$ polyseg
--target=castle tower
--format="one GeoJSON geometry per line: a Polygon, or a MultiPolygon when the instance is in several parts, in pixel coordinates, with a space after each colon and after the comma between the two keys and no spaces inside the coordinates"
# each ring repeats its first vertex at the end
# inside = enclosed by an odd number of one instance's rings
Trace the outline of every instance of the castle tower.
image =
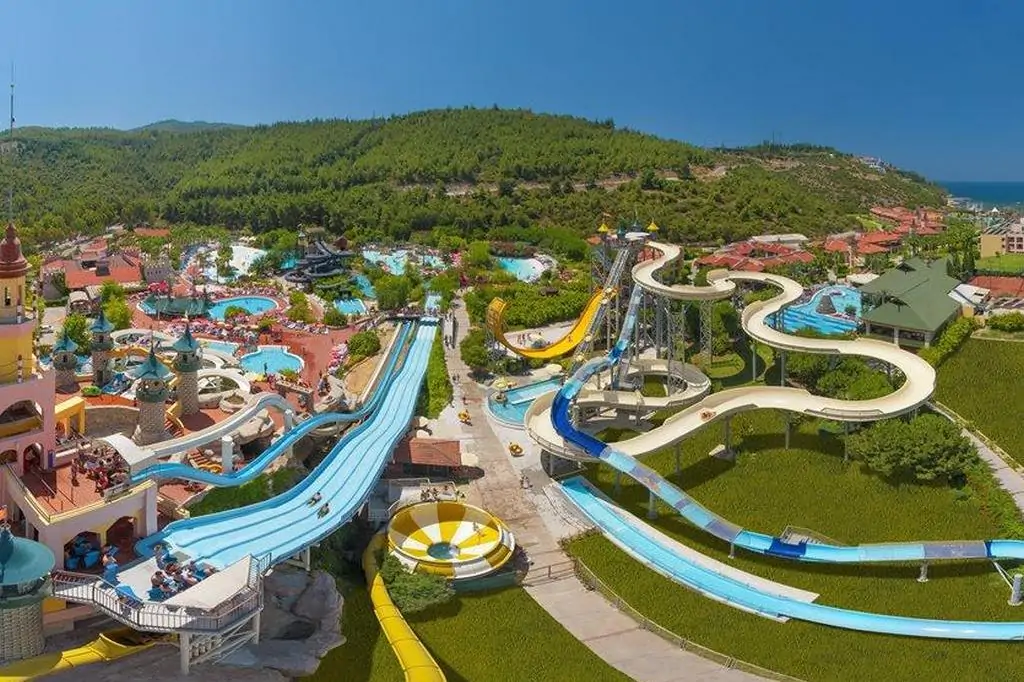
{"type": "Polygon", "coordinates": [[[56,372],[56,388],[63,393],[75,393],[78,388],[76,374],[78,359],[76,353],[78,347],[76,343],[68,337],[66,333],[62,333],[60,338],[52,349],[53,365],[56,372]]]}
{"type": "Polygon", "coordinates": [[[110,353],[113,347],[113,341],[110,334],[113,330],[113,324],[108,321],[101,306],[98,316],[90,328],[92,337],[91,350],[91,356],[93,371],[93,381],[94,385],[101,387],[107,384],[112,378],[113,373],[110,364],[110,353]]]}
{"type": "Polygon", "coordinates": [[[147,445],[164,440],[168,437],[165,427],[166,419],[165,403],[169,393],[167,381],[172,372],[156,357],[155,349],[152,345],[149,354],[145,361],[131,372],[131,376],[138,381],[136,385],[136,397],[139,408],[139,419],[133,438],[138,445],[147,445]]]}
{"type": "Polygon", "coordinates": [[[189,416],[199,412],[198,382],[198,371],[202,363],[199,353],[201,344],[191,335],[190,325],[186,323],[185,331],[181,337],[173,344],[172,348],[175,352],[174,368],[178,376],[177,395],[181,408],[181,416],[189,416]]]}
{"type": "Polygon", "coordinates": [[[3,606],[0,610],[0,661],[16,660],[39,655],[44,649],[43,617],[43,602],[48,590],[50,572],[55,564],[55,557],[52,551],[43,544],[13,536],[7,523],[0,523],[0,591],[3,595],[3,606]]]}
{"type": "MultiPolygon", "coordinates": [[[[28,303],[26,277],[30,268],[22,253],[20,242],[14,224],[9,224],[0,243],[0,420],[8,425],[0,438],[0,458],[11,464],[18,476],[23,473],[26,460],[32,459],[44,470],[50,466],[49,455],[55,446],[54,385],[55,371],[39,366],[34,351],[34,333],[37,321],[28,303]]],[[[0,493],[0,506],[8,502],[5,487],[0,493]]]]}

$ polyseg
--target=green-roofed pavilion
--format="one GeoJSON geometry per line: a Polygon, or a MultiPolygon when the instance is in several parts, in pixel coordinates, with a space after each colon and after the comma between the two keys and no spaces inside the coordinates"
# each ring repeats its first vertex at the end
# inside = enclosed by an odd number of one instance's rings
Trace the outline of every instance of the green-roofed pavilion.
{"type": "Polygon", "coordinates": [[[152,311],[152,315],[178,317],[201,317],[207,315],[211,304],[207,297],[171,297],[155,295],[149,295],[144,302],[144,310],[152,311]]]}
{"type": "Polygon", "coordinates": [[[910,258],[860,288],[864,305],[862,320],[869,335],[886,337],[904,345],[928,346],[947,325],[962,313],[962,306],[948,295],[961,283],[947,274],[947,258],[928,261],[918,258],[910,258]]]}

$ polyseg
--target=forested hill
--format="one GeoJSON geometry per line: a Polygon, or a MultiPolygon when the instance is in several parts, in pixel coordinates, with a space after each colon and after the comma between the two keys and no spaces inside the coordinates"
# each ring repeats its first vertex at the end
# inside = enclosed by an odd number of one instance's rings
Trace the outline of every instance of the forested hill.
{"type": "Polygon", "coordinates": [[[14,142],[1,143],[0,187],[6,188],[14,176],[15,212],[30,242],[97,230],[116,221],[164,221],[222,225],[258,230],[318,223],[357,240],[409,238],[411,232],[435,228],[469,237],[538,240],[543,233],[591,233],[605,214],[661,224],[670,240],[731,239],[762,232],[798,231],[813,235],[855,225],[852,215],[874,204],[939,205],[943,192],[910,173],[875,171],[854,158],[829,149],[806,147],[736,150],[708,150],[615,127],[611,121],[599,122],[513,110],[458,109],[422,112],[394,118],[362,121],[317,121],[242,128],[157,127],[128,132],[99,129],[22,129],[14,142]]]}

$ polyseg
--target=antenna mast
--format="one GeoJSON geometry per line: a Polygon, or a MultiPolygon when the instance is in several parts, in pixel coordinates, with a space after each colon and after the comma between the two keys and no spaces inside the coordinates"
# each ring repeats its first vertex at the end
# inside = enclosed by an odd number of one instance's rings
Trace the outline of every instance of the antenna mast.
{"type": "MultiPolygon", "coordinates": [[[[14,78],[14,63],[12,59],[11,66],[10,91],[9,110],[10,114],[9,123],[9,143],[11,147],[10,154],[15,154],[14,141],[14,127],[15,123],[14,108],[15,85],[14,78]]],[[[8,216],[9,223],[13,223],[13,160],[12,162],[12,173],[8,190],[7,202],[8,216]]]]}

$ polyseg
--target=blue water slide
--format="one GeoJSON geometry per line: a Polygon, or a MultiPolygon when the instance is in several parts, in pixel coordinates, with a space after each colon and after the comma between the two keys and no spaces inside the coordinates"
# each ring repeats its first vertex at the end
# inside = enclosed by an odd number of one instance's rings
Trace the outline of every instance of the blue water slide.
{"type": "Polygon", "coordinates": [[[150,478],[161,479],[177,478],[217,486],[236,486],[251,481],[290,447],[314,430],[332,424],[359,421],[376,409],[393,378],[395,367],[412,327],[411,323],[406,323],[400,328],[398,337],[381,376],[379,385],[369,401],[353,412],[342,413],[330,412],[317,415],[302,422],[275,441],[257,457],[239,469],[227,474],[209,472],[186,464],[169,462],[156,464],[145,468],[131,476],[133,486],[150,478]]]}
{"type": "Polygon", "coordinates": [[[579,429],[572,422],[570,408],[572,401],[591,377],[618,361],[628,346],[635,322],[634,302],[631,298],[630,307],[617,342],[605,357],[589,360],[564,384],[552,402],[551,417],[554,428],[568,443],[635,479],[696,526],[736,547],[757,553],[802,561],[836,563],[894,562],[969,559],[1024,559],[1024,540],[898,542],[843,546],[820,543],[792,543],[778,537],[744,529],[715,514],[646,465],[579,429]]]}
{"type": "Polygon", "coordinates": [[[136,550],[143,555],[151,555],[153,545],[159,542],[194,559],[225,567],[248,555],[257,556],[270,555],[271,564],[277,564],[324,538],[353,517],[371,494],[396,445],[408,430],[427,365],[436,330],[435,323],[422,320],[401,366],[388,385],[379,390],[382,396],[379,406],[361,423],[344,434],[321,462],[309,475],[288,491],[260,503],[205,516],[175,521],[158,533],[139,542],[136,550]],[[314,493],[320,493],[321,499],[311,504],[314,493]],[[325,514],[321,515],[323,505],[329,505],[325,514]]]}
{"type": "Polygon", "coordinates": [[[835,627],[884,634],[951,639],[1008,641],[1024,639],[1024,623],[937,620],[868,613],[806,602],[766,593],[690,560],[671,546],[627,522],[582,478],[576,477],[562,482],[562,491],[581,510],[620,548],[650,568],[696,591],[737,607],[771,617],[788,617],[835,627]]]}

